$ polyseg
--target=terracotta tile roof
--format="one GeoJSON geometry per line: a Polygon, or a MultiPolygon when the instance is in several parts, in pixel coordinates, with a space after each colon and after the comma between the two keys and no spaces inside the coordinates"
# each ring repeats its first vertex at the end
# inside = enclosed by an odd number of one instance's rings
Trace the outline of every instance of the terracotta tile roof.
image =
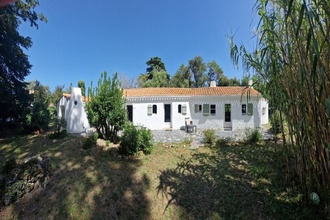
{"type": "MultiPolygon", "coordinates": [[[[123,96],[128,97],[132,97],[155,96],[196,96],[217,95],[246,95],[249,91],[251,95],[261,95],[261,93],[256,90],[252,88],[240,87],[206,87],[202,88],[143,88],[123,89],[123,96]]],[[[63,96],[70,100],[71,94],[67,93],[63,93],[63,96]]],[[[88,97],[82,96],[82,101],[86,102],[88,97]]]]}
{"type": "MultiPolygon", "coordinates": [[[[70,99],[71,95],[72,94],[67,93],[63,93],[63,96],[68,99],[70,99]]],[[[82,101],[84,102],[88,101],[88,98],[84,96],[82,96],[82,101]]]]}
{"type": "Polygon", "coordinates": [[[124,96],[129,97],[155,96],[195,96],[216,95],[238,95],[247,94],[247,92],[250,92],[250,95],[261,95],[261,93],[256,90],[252,88],[240,87],[206,87],[202,88],[140,88],[128,89],[124,89],[123,94],[124,96]]]}

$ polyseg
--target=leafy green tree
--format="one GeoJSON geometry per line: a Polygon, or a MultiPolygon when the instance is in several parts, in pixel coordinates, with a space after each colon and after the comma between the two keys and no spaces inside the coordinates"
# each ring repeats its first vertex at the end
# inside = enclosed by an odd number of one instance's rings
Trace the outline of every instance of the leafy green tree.
{"type": "Polygon", "coordinates": [[[30,84],[34,87],[31,87],[33,92],[33,101],[31,106],[29,106],[25,107],[24,113],[25,113],[24,117],[24,121],[23,125],[26,130],[31,130],[48,129],[49,124],[51,120],[51,115],[49,109],[49,105],[51,98],[51,96],[50,91],[48,86],[41,85],[39,81],[35,81],[30,84]]]}
{"type": "Polygon", "coordinates": [[[85,82],[82,80],[81,79],[78,83],[78,86],[81,90],[82,96],[85,96],[85,82]]]}
{"type": "Polygon", "coordinates": [[[164,87],[159,84],[155,83],[159,81],[161,81],[163,85],[164,84],[162,78],[164,77],[159,75],[165,74],[166,76],[166,81],[168,82],[164,83],[168,86],[170,80],[170,76],[166,71],[165,64],[160,60],[162,59],[158,57],[154,57],[149,60],[146,63],[148,66],[145,74],[140,74],[138,81],[139,87],[150,87],[145,85],[153,84],[151,85],[156,85],[156,87],[164,87]],[[151,83],[147,83],[148,81],[153,80],[153,79],[155,72],[158,76],[156,77],[158,77],[155,81],[151,83]]]}
{"type": "Polygon", "coordinates": [[[239,85],[247,87],[248,86],[248,82],[250,78],[248,76],[244,76],[242,79],[241,84],[239,85]]]}
{"type": "Polygon", "coordinates": [[[55,89],[52,95],[51,102],[52,104],[56,106],[58,102],[62,97],[64,92],[65,85],[57,85],[55,88],[55,89]]]}
{"type": "Polygon", "coordinates": [[[192,87],[198,88],[199,87],[204,87],[207,80],[207,76],[205,74],[207,67],[205,63],[203,61],[202,57],[198,56],[197,56],[190,60],[189,61],[189,68],[193,74],[194,80],[192,84],[192,87]]]}
{"type": "Polygon", "coordinates": [[[189,67],[190,66],[184,66],[184,64],[182,64],[179,69],[178,69],[176,73],[172,78],[170,82],[170,86],[172,87],[181,88],[189,88],[192,82],[191,81],[191,73],[189,67]]]}
{"type": "Polygon", "coordinates": [[[97,87],[93,88],[92,84],[88,91],[88,96],[90,100],[86,105],[86,109],[89,122],[91,126],[95,127],[98,133],[100,138],[112,140],[110,141],[114,142],[118,142],[118,133],[123,127],[125,123],[126,119],[125,99],[122,98],[123,93],[116,72],[112,78],[108,77],[106,72],[103,72],[99,80],[97,87]]]}
{"type": "Polygon", "coordinates": [[[150,87],[169,87],[169,81],[167,76],[169,75],[164,71],[159,71],[155,69],[149,73],[153,75],[153,78],[144,82],[140,82],[139,87],[145,88],[150,87]]]}
{"type": "Polygon", "coordinates": [[[218,86],[229,86],[229,82],[230,84],[228,77],[227,77],[224,75],[222,75],[219,80],[218,82],[218,86]]]}
{"type": "Polygon", "coordinates": [[[208,69],[207,78],[207,82],[209,86],[211,81],[215,81],[216,83],[217,84],[223,73],[223,71],[219,65],[217,64],[215,60],[213,60],[207,64],[208,69]]]}
{"type": "Polygon", "coordinates": [[[150,73],[155,69],[159,71],[166,71],[165,65],[161,60],[161,58],[157,57],[153,57],[149,59],[146,63],[148,66],[146,70],[147,73],[150,73]]]}
{"type": "Polygon", "coordinates": [[[238,80],[235,76],[234,78],[229,79],[229,86],[240,86],[240,83],[239,78],[238,80]]]}
{"type": "Polygon", "coordinates": [[[25,78],[30,72],[31,66],[29,62],[28,57],[25,53],[24,49],[28,49],[32,46],[32,42],[31,38],[20,35],[19,30],[19,25],[23,22],[29,22],[31,26],[38,28],[37,20],[47,21],[45,17],[41,14],[38,15],[34,10],[39,4],[39,0],[27,0],[25,1],[19,1],[15,3],[0,7],[0,85],[0,121],[3,121],[7,118],[12,118],[18,120],[22,118],[22,109],[29,105],[30,101],[28,91],[26,88],[27,84],[23,82],[25,78]]]}

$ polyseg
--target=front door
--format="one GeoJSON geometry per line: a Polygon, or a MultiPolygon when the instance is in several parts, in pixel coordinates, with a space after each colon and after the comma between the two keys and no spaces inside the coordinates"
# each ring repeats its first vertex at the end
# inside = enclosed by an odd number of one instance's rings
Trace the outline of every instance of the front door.
{"type": "Polygon", "coordinates": [[[133,122],[133,109],[132,105],[127,105],[127,110],[128,118],[130,122],[133,122]]]}
{"type": "Polygon", "coordinates": [[[166,128],[170,128],[171,126],[171,105],[169,104],[164,104],[164,118],[165,126],[166,128]]]}
{"type": "Polygon", "coordinates": [[[224,129],[232,129],[231,114],[231,104],[225,104],[225,116],[224,129]]]}

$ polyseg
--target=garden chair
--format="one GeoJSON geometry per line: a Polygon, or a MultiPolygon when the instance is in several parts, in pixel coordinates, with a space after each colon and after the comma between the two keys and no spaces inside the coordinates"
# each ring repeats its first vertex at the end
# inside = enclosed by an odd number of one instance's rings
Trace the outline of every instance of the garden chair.
{"type": "Polygon", "coordinates": [[[197,126],[195,125],[193,125],[193,121],[191,121],[189,117],[187,118],[185,118],[185,122],[186,132],[197,132],[197,126]]]}

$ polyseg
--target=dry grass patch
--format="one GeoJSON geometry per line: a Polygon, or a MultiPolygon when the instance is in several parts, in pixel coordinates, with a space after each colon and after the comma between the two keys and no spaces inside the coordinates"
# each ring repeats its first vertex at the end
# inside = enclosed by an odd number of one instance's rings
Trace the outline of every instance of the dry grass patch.
{"type": "Polygon", "coordinates": [[[22,200],[7,207],[0,207],[0,219],[12,218],[37,219],[42,218],[55,219],[187,219],[254,218],[299,218],[321,216],[317,211],[317,207],[306,209],[302,204],[302,200],[298,191],[292,187],[289,191],[282,185],[281,170],[281,163],[276,159],[273,146],[268,144],[250,145],[239,143],[232,146],[215,147],[211,149],[203,147],[193,151],[183,143],[170,145],[160,144],[156,146],[150,155],[142,155],[138,157],[127,157],[119,155],[116,147],[100,145],[87,150],[82,150],[82,138],[70,136],[60,140],[49,140],[45,135],[0,139],[0,158],[16,157],[21,162],[28,153],[41,154],[49,157],[54,172],[49,185],[44,189],[40,188],[32,193],[25,195],[22,200]]]}

